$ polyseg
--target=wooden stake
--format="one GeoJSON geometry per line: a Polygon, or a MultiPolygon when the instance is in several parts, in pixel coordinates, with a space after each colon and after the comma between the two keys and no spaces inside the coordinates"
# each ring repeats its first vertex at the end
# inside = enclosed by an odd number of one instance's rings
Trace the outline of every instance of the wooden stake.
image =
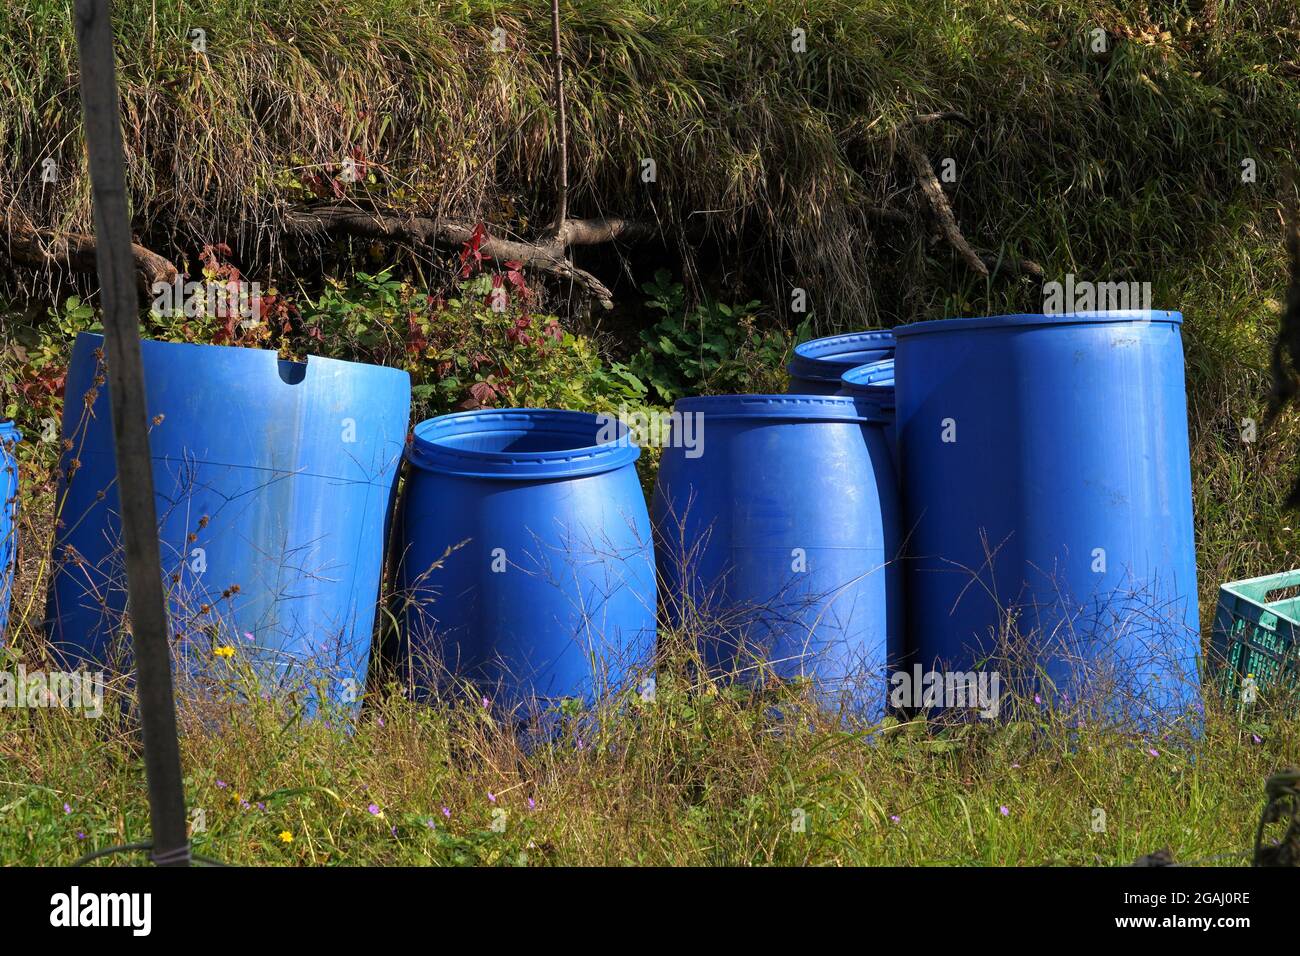
{"type": "Polygon", "coordinates": [[[80,86],[93,195],[96,259],[101,290],[108,381],[128,585],[129,609],[151,816],[152,858],[160,865],[189,865],[190,857],[170,666],[168,634],[161,570],[138,323],[134,257],[130,231],[109,0],[75,0],[75,25],[80,61],[80,86]]]}
{"type": "Polygon", "coordinates": [[[555,106],[558,121],[557,132],[558,158],[557,206],[553,223],[553,234],[556,239],[562,236],[568,215],[568,146],[567,113],[563,80],[563,54],[562,50],[559,0],[552,0],[551,9],[552,17],[553,75],[555,106]]]}

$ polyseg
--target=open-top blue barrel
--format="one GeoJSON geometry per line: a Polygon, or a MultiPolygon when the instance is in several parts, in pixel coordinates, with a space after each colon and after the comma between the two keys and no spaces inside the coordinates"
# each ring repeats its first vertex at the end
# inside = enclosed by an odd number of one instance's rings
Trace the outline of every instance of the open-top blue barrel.
{"type": "Polygon", "coordinates": [[[655,636],[656,588],[651,527],[635,466],[640,451],[618,419],[575,411],[547,409],[505,409],[455,413],[419,423],[407,456],[410,464],[401,509],[398,563],[399,663],[418,695],[455,688],[468,681],[500,710],[525,712],[569,697],[590,701],[633,680],[652,664],[655,636]]]}
{"type": "Polygon", "coordinates": [[[13,447],[21,440],[21,434],[12,420],[0,419],[0,647],[4,644],[14,583],[18,530],[18,469],[13,447]]]}
{"type": "Polygon", "coordinates": [[[896,427],[895,404],[894,358],[890,358],[850,369],[841,375],[841,386],[839,394],[853,396],[877,405],[886,421],[884,428],[892,459],[896,459],[896,427]]]}
{"type": "Polygon", "coordinates": [[[700,641],[703,660],[718,676],[748,678],[761,667],[780,679],[810,678],[824,704],[873,719],[883,712],[887,668],[901,651],[902,626],[899,511],[896,482],[878,408],[848,397],[805,395],[742,395],[685,398],[674,406],[674,434],[690,427],[696,441],[670,440],[662,455],[654,497],[657,554],[667,617],[700,641]]]}
{"type": "MultiPolygon", "coordinates": [[[[303,363],[281,360],[275,351],[143,341],[142,350],[161,548],[173,640],[197,662],[215,650],[248,659],[266,679],[286,688],[304,681],[346,703],[363,688],[375,622],[386,535],[409,419],[409,375],[400,370],[314,357],[303,363]]],[[[63,426],[65,443],[55,573],[47,615],[53,645],[74,661],[121,662],[119,638],[126,597],[113,444],[101,336],[84,334],[76,340],[70,363],[63,426]]]]}
{"type": "Polygon", "coordinates": [[[795,394],[834,395],[841,389],[841,376],[854,367],[890,358],[894,355],[895,343],[893,333],[889,331],[864,331],[814,339],[797,345],[787,368],[790,378],[787,393],[795,394]]]}
{"type": "Polygon", "coordinates": [[[1199,701],[1198,655],[1200,648],[1181,318],[1176,312],[1128,311],[1061,315],[1014,315],[924,322],[896,329],[898,438],[908,540],[908,631],[920,665],[938,670],[1000,669],[1003,681],[1067,703],[1146,724],[1180,716],[1199,701]]]}

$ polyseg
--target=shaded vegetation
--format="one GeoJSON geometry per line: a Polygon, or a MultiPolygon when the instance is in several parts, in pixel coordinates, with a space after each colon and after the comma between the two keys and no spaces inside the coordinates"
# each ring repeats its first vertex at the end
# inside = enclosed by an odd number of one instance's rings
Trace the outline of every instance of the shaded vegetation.
{"type": "MultiPolygon", "coordinates": [[[[661,223],[692,287],[712,281],[749,282],[784,309],[792,287],[807,288],[820,327],[857,327],[966,311],[995,311],[1035,293],[1016,284],[987,287],[954,269],[948,249],[929,240],[921,217],[910,227],[874,218],[872,209],[916,210],[919,197],[911,174],[896,157],[894,130],[911,115],[955,108],[972,117],[977,132],[937,125],[920,134],[931,161],[956,161],[952,200],[970,241],[993,254],[1033,257],[1048,271],[1111,280],[1122,270],[1158,284],[1161,301],[1186,301],[1186,264],[1214,270],[1247,223],[1270,229],[1279,162],[1295,152],[1300,79],[1300,16],[1291,0],[1139,2],[996,0],[835,0],[813,3],[582,0],[561,4],[569,69],[570,206],[576,216],[621,215],[661,223]],[[744,257],[695,262],[710,238],[744,257]],[[1256,160],[1259,182],[1242,184],[1241,163],[1256,160]],[[805,30],[806,52],[792,51],[794,29],[805,30]],[[641,180],[646,158],[655,160],[656,182],[641,180]]],[[[139,235],[170,256],[193,258],[204,243],[226,241],[249,275],[286,275],[281,219],[287,207],[335,197],[398,212],[481,220],[501,234],[535,235],[555,209],[555,117],[550,104],[548,10],[535,2],[364,2],[339,9],[309,0],[222,0],[193,7],[177,0],[125,0],[116,5],[132,195],[139,235]]],[[[3,1],[0,66],[0,202],[10,216],[61,229],[87,231],[90,213],[75,86],[75,51],[66,3],[3,1]],[[45,160],[53,160],[57,181],[42,181],[45,160]]]]}

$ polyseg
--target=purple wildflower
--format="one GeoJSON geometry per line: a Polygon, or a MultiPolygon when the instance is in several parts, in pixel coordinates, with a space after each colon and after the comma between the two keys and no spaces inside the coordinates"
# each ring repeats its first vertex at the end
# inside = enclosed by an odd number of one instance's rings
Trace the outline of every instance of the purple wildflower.
{"type": "Polygon", "coordinates": [[[368,807],[368,811],[371,815],[376,816],[380,815],[381,811],[378,805],[372,802],[368,807]]]}
{"type": "Polygon", "coordinates": [[[1005,817],[1010,815],[1009,807],[1002,805],[999,809],[1000,814],[1005,817]]]}
{"type": "Polygon", "coordinates": [[[72,813],[72,809],[69,804],[65,802],[63,805],[63,810],[66,816],[72,813]]]}
{"type": "Polygon", "coordinates": [[[451,817],[451,812],[449,808],[445,806],[441,809],[444,817],[449,818],[451,817]]]}

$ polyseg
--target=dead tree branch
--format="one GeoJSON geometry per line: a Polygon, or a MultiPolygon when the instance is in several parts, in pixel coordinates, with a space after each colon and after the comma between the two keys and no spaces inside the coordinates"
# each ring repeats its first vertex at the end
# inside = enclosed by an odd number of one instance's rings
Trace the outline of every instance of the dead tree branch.
{"type": "MultiPolygon", "coordinates": [[[[588,219],[566,219],[551,238],[536,242],[512,240],[489,235],[478,249],[485,257],[499,263],[518,262],[526,269],[574,282],[607,308],[612,307],[612,293],[596,276],[575,266],[566,254],[567,247],[602,244],[616,241],[637,242],[653,238],[661,232],[652,224],[613,216],[588,219]]],[[[431,247],[439,245],[457,247],[471,240],[475,230],[474,222],[386,215],[354,206],[341,204],[286,210],[281,223],[288,234],[309,238],[339,234],[392,242],[404,242],[431,247]]],[[[0,254],[16,264],[43,270],[65,269],[76,272],[96,271],[96,246],[94,236],[73,233],[61,235],[0,214],[0,254]]],[[[180,273],[169,259],[136,243],[131,246],[140,293],[149,295],[155,283],[173,284],[180,273]]]]}
{"type": "Polygon", "coordinates": [[[906,129],[916,126],[927,125],[939,122],[957,122],[973,131],[977,129],[976,125],[970,118],[960,111],[943,111],[925,114],[918,114],[907,119],[900,125],[900,129],[906,129]]]}
{"type": "Polygon", "coordinates": [[[989,271],[990,275],[1006,275],[1011,277],[1024,276],[1041,283],[1045,280],[1045,273],[1041,266],[1032,260],[1015,258],[1005,258],[989,253],[980,253],[980,258],[989,271]]]}
{"type": "MultiPolygon", "coordinates": [[[[53,230],[39,228],[0,214],[0,235],[4,240],[0,245],[0,252],[16,264],[44,270],[63,269],[76,272],[96,272],[96,243],[93,236],[82,234],[59,234],[53,230]]],[[[156,282],[172,284],[178,277],[177,267],[162,256],[138,244],[132,244],[131,248],[137,284],[141,292],[148,294],[156,282]]]]}
{"type": "MultiPolygon", "coordinates": [[[[489,236],[478,248],[484,256],[497,262],[519,261],[527,269],[569,280],[582,287],[607,308],[612,306],[612,292],[592,274],[576,267],[565,255],[566,246],[595,244],[621,239],[630,241],[650,237],[657,230],[643,223],[614,218],[586,220],[567,220],[558,228],[558,239],[539,242],[518,241],[489,236]]],[[[476,225],[467,221],[391,216],[348,205],[324,205],[310,208],[287,210],[281,219],[288,232],[308,237],[317,237],[327,234],[343,234],[379,240],[407,242],[431,247],[440,244],[456,246],[469,242],[476,225]]]]}
{"type": "MultiPolygon", "coordinates": [[[[1023,276],[1042,282],[1045,277],[1042,267],[1030,259],[1008,258],[976,250],[961,231],[950,203],[926,154],[917,143],[911,131],[917,127],[943,122],[956,122],[974,131],[978,127],[971,119],[959,111],[942,111],[913,116],[903,121],[896,129],[896,139],[912,175],[921,191],[928,216],[944,239],[968,268],[983,277],[1002,275],[1014,277],[1023,276]]],[[[907,214],[895,209],[870,207],[865,212],[878,221],[894,225],[908,224],[911,220],[907,214]]]]}
{"type": "MultiPolygon", "coordinates": [[[[910,134],[909,129],[912,123],[902,125],[898,132],[898,142],[926,201],[931,215],[940,232],[959,257],[971,270],[984,277],[989,277],[989,268],[961,232],[952,209],[928,158],[910,134]]],[[[931,114],[936,117],[943,114],[931,114]]]]}

